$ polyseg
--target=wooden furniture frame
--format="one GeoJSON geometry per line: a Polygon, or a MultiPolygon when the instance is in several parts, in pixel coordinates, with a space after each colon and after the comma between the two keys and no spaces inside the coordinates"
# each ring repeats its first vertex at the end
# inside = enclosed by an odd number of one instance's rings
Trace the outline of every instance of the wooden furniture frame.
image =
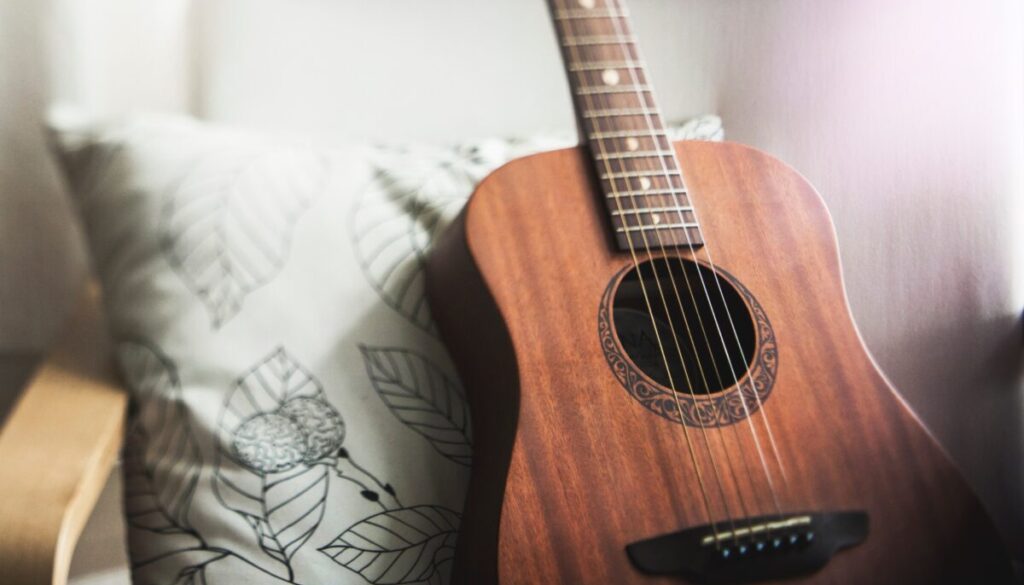
{"type": "Polygon", "coordinates": [[[61,337],[31,379],[0,431],[0,582],[9,585],[65,585],[75,545],[116,462],[124,431],[127,395],[114,374],[110,341],[105,329],[98,286],[89,283],[85,288],[61,337]]]}

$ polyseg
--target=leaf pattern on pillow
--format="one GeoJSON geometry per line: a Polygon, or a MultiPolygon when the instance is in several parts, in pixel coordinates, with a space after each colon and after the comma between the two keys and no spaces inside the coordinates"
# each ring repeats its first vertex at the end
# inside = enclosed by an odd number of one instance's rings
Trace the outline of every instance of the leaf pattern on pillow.
{"type": "MultiPolygon", "coordinates": [[[[311,436],[303,426],[281,411],[289,401],[307,399],[315,401],[325,417],[340,419],[324,399],[323,389],[317,380],[282,349],[278,349],[239,379],[227,399],[219,424],[221,436],[215,468],[215,492],[221,504],[242,516],[252,528],[260,549],[279,563],[288,579],[293,580],[292,557],[312,535],[323,517],[328,489],[327,470],[317,462],[318,454],[310,449],[311,436]]],[[[337,444],[328,446],[330,450],[338,449],[343,438],[343,429],[337,429],[332,438],[337,444]]]]}
{"type": "Polygon", "coordinates": [[[328,403],[321,383],[283,348],[279,348],[254,366],[237,380],[225,403],[219,422],[218,456],[214,473],[214,492],[223,506],[241,515],[249,525],[260,549],[278,564],[265,569],[292,582],[295,577],[291,559],[319,528],[326,506],[331,475],[357,486],[359,497],[385,510],[401,505],[394,488],[357,463],[347,448],[343,447],[346,429],[341,415],[328,403]]]}
{"type": "Polygon", "coordinates": [[[131,430],[134,439],[127,443],[124,468],[126,480],[126,511],[129,522],[138,527],[158,532],[177,531],[191,531],[192,526],[187,514],[198,483],[202,459],[180,400],[181,388],[176,369],[169,359],[153,346],[142,342],[125,342],[119,345],[118,354],[126,382],[133,391],[134,399],[131,430]]]}
{"type": "Polygon", "coordinates": [[[361,350],[368,375],[378,395],[399,421],[428,440],[441,455],[461,465],[470,466],[472,458],[472,433],[469,409],[460,386],[437,367],[420,354],[405,349],[368,347],[360,345],[361,350]]]}
{"type": "Polygon", "coordinates": [[[352,239],[360,264],[369,283],[389,306],[419,328],[434,334],[434,325],[426,302],[423,271],[426,255],[436,237],[460,210],[476,184],[504,159],[496,160],[479,148],[453,148],[443,150],[431,149],[426,152],[402,149],[384,152],[377,162],[374,178],[361,195],[352,217],[352,239]]]}
{"type": "Polygon", "coordinates": [[[283,268],[288,255],[296,223],[312,202],[326,187],[328,172],[326,161],[312,153],[295,150],[279,150],[241,155],[226,155],[230,160],[226,162],[219,156],[211,156],[209,162],[201,162],[181,179],[168,198],[162,212],[160,225],[161,247],[170,264],[207,308],[212,327],[219,328],[238,313],[246,296],[272,279],[283,268]]]}
{"type": "Polygon", "coordinates": [[[135,582],[205,583],[205,568],[211,563],[232,554],[225,550],[210,548],[191,523],[190,511],[203,461],[181,401],[181,388],[176,367],[157,347],[149,343],[132,341],[119,344],[117,354],[125,381],[133,393],[131,420],[123,454],[124,507],[129,529],[154,533],[151,539],[129,539],[135,582]]]}
{"type": "Polygon", "coordinates": [[[405,584],[444,585],[448,583],[450,567],[454,555],[460,517],[456,512],[439,506],[417,506],[408,508],[385,511],[357,522],[320,550],[341,565],[357,573],[373,585],[401,585],[405,584]]]}
{"type": "Polygon", "coordinates": [[[133,567],[132,579],[134,583],[158,585],[207,585],[206,574],[207,566],[232,554],[227,551],[202,547],[177,550],[133,567]]]}

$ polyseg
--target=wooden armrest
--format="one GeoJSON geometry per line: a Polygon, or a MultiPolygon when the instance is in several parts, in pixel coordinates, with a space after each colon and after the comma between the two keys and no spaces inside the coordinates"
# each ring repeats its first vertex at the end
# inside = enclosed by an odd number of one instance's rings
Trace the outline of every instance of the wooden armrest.
{"type": "Polygon", "coordinates": [[[15,585],[65,585],[70,563],[78,539],[117,458],[124,430],[127,395],[114,376],[111,348],[100,308],[98,287],[88,285],[57,344],[36,373],[0,430],[0,583],[15,585]]]}

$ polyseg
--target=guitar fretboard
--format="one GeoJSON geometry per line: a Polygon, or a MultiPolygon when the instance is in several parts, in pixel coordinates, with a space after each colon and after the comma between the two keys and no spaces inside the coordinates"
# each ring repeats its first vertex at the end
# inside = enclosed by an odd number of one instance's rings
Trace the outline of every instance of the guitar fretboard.
{"type": "Polygon", "coordinates": [[[656,249],[660,247],[702,246],[701,234],[663,118],[658,107],[625,9],[618,0],[549,0],[569,79],[581,132],[593,156],[595,173],[600,183],[620,249],[656,249]]]}

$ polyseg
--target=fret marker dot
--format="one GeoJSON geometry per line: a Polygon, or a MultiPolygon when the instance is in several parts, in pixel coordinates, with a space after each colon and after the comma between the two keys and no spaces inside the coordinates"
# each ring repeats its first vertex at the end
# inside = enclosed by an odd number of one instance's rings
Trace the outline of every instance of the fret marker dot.
{"type": "Polygon", "coordinates": [[[596,0],[578,0],[579,5],[584,8],[591,9],[596,6],[596,0]]]}
{"type": "Polygon", "coordinates": [[[652,181],[648,178],[646,177],[642,177],[639,181],[640,186],[644,190],[650,189],[652,185],[652,181]]]}
{"type": "Polygon", "coordinates": [[[629,151],[635,151],[639,149],[640,144],[638,139],[631,137],[626,139],[626,145],[629,151]]]}
{"type": "Polygon", "coordinates": [[[652,214],[651,217],[651,221],[655,224],[660,224],[661,222],[661,216],[658,214],[652,214]]]}
{"type": "Polygon", "coordinates": [[[614,69],[605,69],[602,74],[602,78],[603,82],[607,85],[612,86],[618,85],[620,81],[620,76],[618,71],[614,69]]]}

